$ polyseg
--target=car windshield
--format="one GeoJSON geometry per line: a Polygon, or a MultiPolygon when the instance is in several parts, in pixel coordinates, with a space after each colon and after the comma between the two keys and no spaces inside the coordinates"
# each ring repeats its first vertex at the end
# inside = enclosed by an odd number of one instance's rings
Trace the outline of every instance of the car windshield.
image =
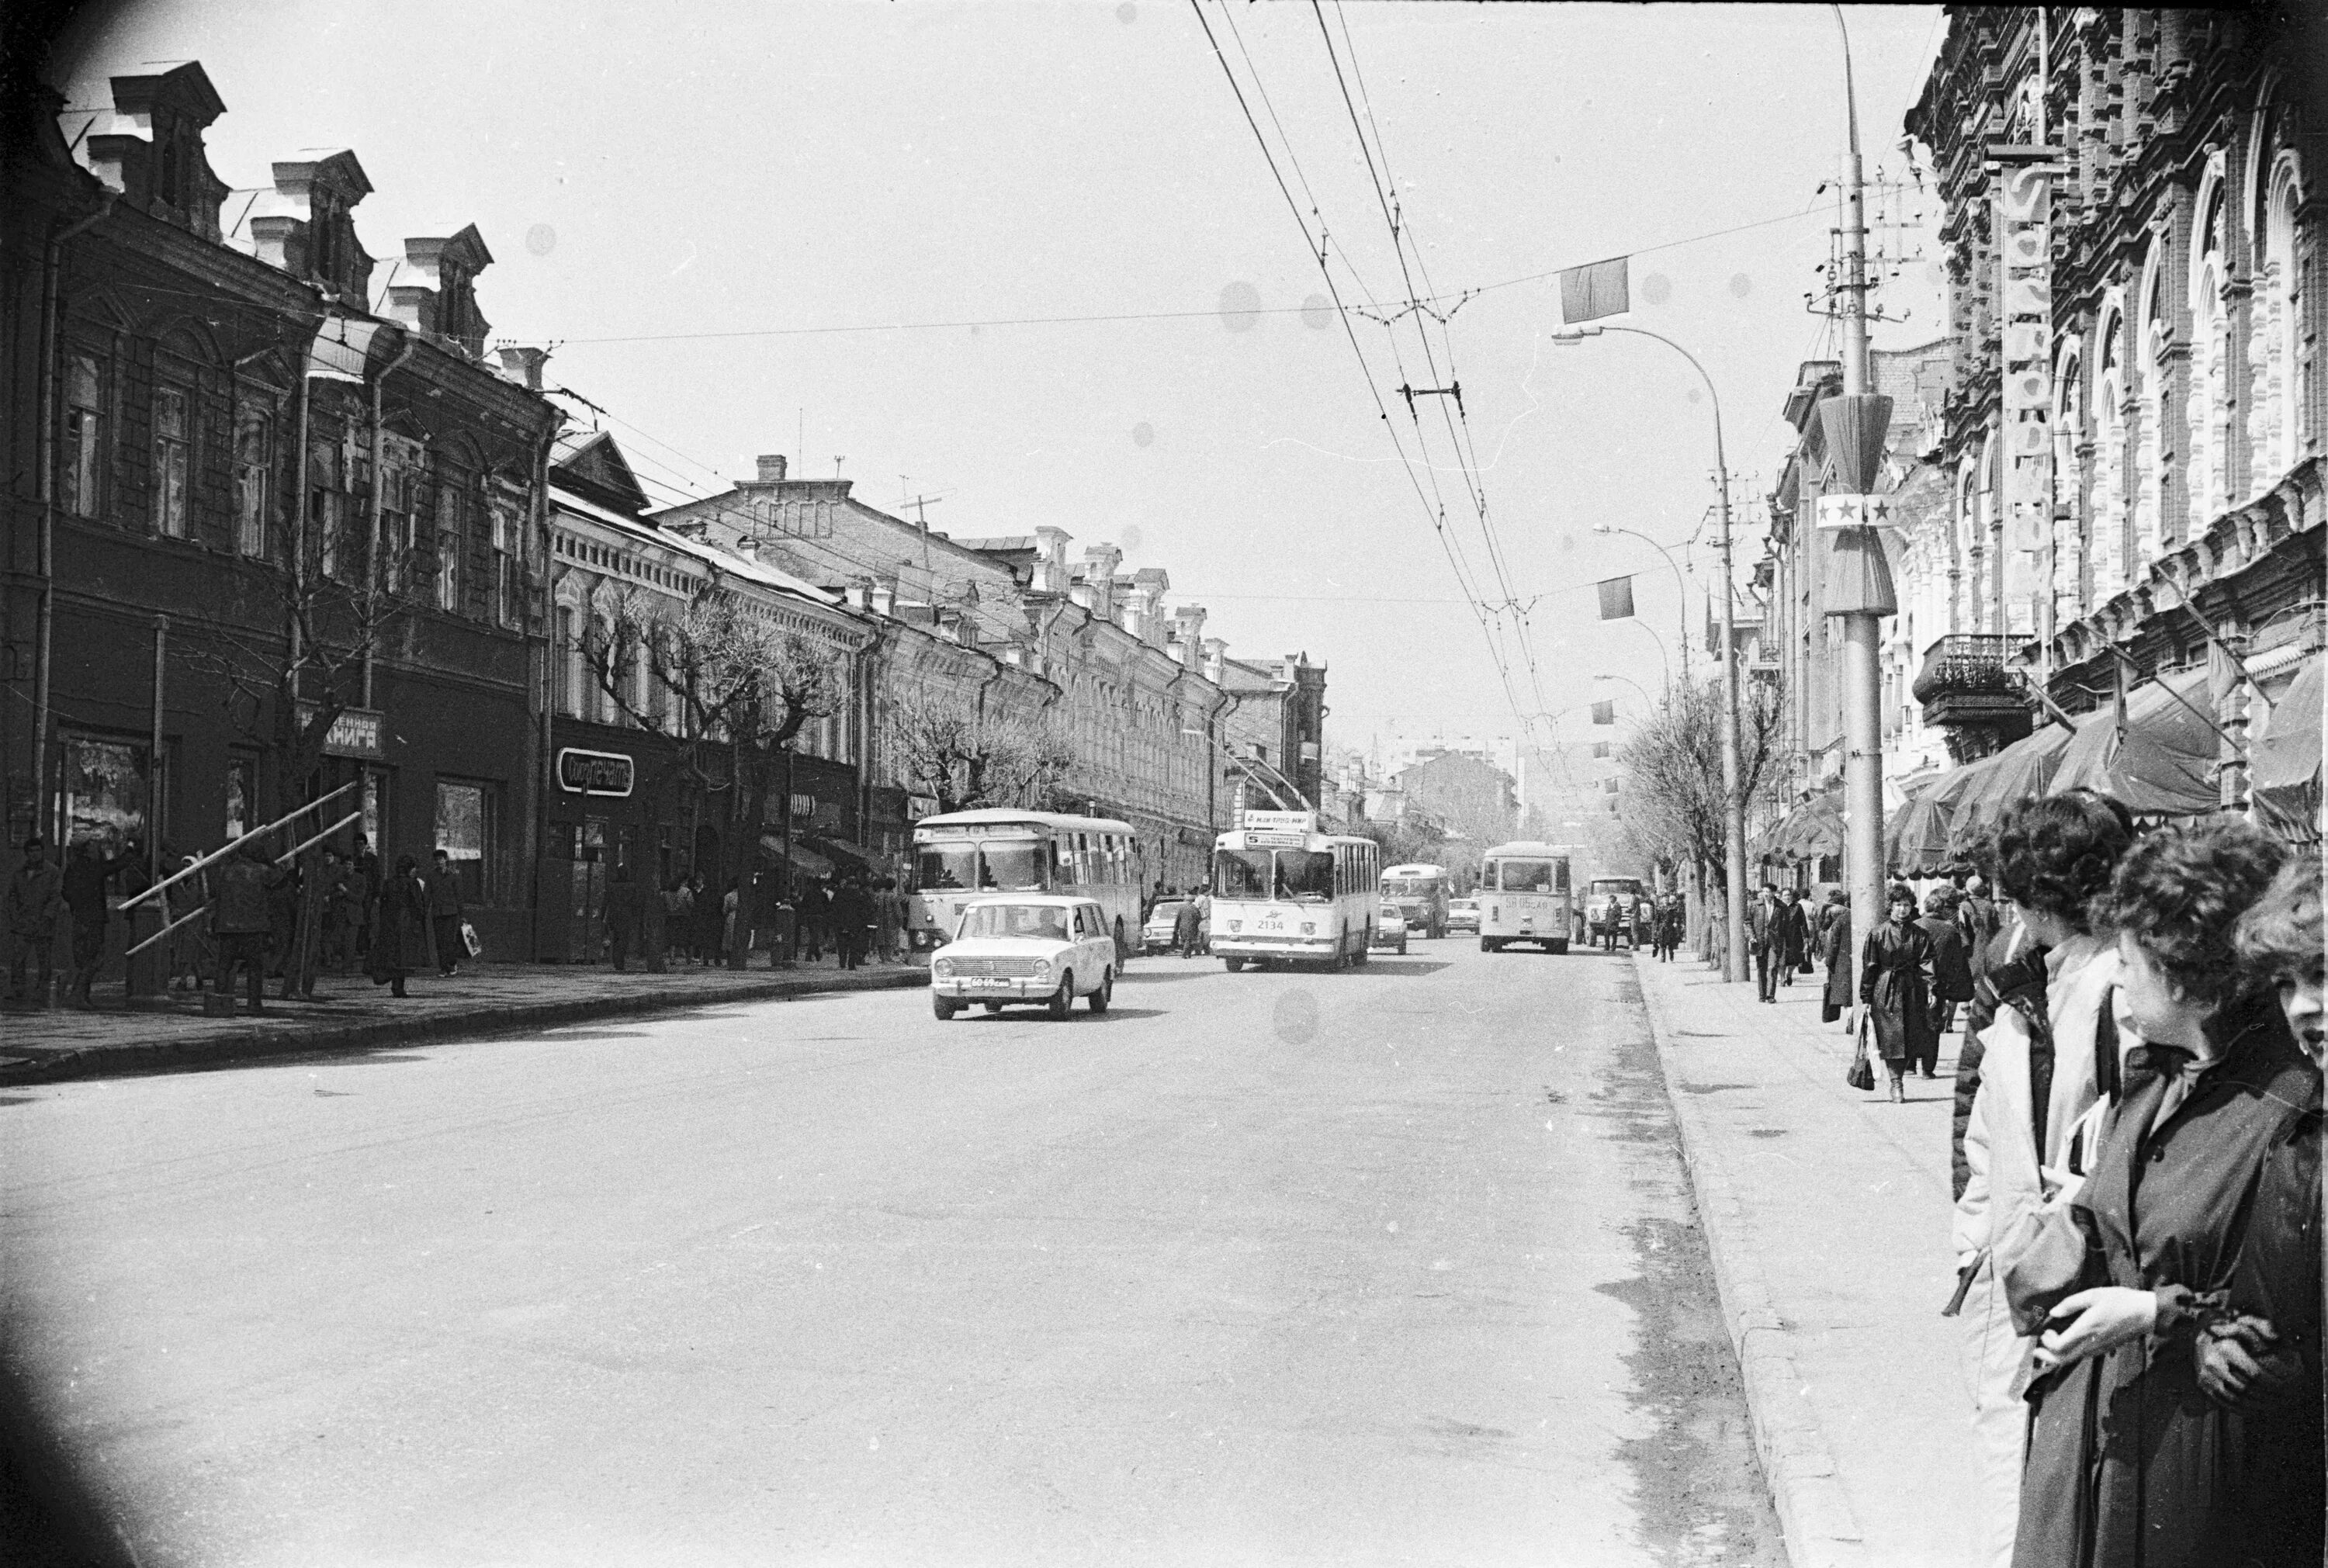
{"type": "Polygon", "coordinates": [[[916,884],[919,888],[934,890],[968,888],[975,884],[977,850],[972,843],[924,846],[917,857],[916,884]]]}
{"type": "Polygon", "coordinates": [[[1044,890],[1049,886],[1046,874],[1049,848],[1045,842],[1022,840],[1000,842],[990,840],[983,845],[980,886],[1004,890],[1044,890]]]}
{"type": "Polygon", "coordinates": [[[1062,906],[1048,905],[991,903],[974,906],[965,913],[956,934],[956,940],[1004,937],[1059,941],[1067,940],[1068,911],[1062,906]]]}
{"type": "Polygon", "coordinates": [[[1186,900],[1175,900],[1157,903],[1153,907],[1150,914],[1150,921],[1175,918],[1178,913],[1186,904],[1186,900]]]}
{"type": "Polygon", "coordinates": [[[1503,891],[1548,893],[1555,890],[1555,867],[1554,862],[1544,860],[1509,860],[1498,863],[1499,887],[1503,891]]]}
{"type": "Polygon", "coordinates": [[[1329,852],[1296,850],[1219,850],[1215,856],[1214,895],[1233,899],[1270,899],[1302,902],[1327,902],[1334,897],[1334,859],[1329,852]]]}

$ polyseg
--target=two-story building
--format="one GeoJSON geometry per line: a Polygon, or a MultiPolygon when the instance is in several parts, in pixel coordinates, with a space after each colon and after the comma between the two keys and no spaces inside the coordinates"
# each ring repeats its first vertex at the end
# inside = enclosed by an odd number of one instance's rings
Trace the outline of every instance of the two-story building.
{"type": "Polygon", "coordinates": [[[0,749],[10,834],[142,841],[157,859],[214,848],[328,791],[384,856],[447,851],[489,949],[524,947],[539,800],[545,464],[561,414],[486,364],[475,281],[493,258],[474,228],[408,239],[383,315],[369,308],[375,266],[352,217],[371,185],[353,152],[303,153],[236,188],[211,171],[204,136],[226,108],[201,65],[189,62],[99,80],[14,128],[6,188],[8,501],[0,749]]]}

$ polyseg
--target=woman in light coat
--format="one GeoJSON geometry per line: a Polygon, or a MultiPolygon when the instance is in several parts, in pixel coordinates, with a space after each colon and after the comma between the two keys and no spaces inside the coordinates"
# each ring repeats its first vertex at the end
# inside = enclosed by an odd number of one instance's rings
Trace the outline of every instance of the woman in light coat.
{"type": "Polygon", "coordinates": [[[1960,1051],[1959,1080],[1975,1078],[1962,1147],[1967,1179],[1954,1216],[1953,1236],[1963,1294],[1960,1366],[1973,1400],[1984,1562],[2004,1568],[2012,1561],[2028,1413],[2015,1385],[2032,1344],[2017,1333],[1998,1282],[2044,1222],[2060,1186],[2073,1128],[2106,1084],[2117,1084],[2117,1031],[2111,1002],[2119,963],[2114,943],[2091,932],[2086,913],[2133,840],[2131,817],[2115,799],[2080,790],[2025,803],[2000,824],[1995,852],[1996,880],[2010,917],[2018,922],[2025,944],[2011,962],[1987,968],[1976,983],[1984,993],[1974,1016],[1993,1013],[1995,1019],[1960,1051]]]}

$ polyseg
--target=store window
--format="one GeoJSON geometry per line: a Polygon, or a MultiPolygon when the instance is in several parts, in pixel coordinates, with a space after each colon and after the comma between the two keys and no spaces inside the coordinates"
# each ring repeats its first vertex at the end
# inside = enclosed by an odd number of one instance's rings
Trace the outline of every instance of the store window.
{"type": "Polygon", "coordinates": [[[489,897],[498,812],[497,786],[489,784],[439,780],[436,789],[434,849],[445,852],[461,883],[465,898],[483,902],[489,897]]]}
{"type": "Polygon", "coordinates": [[[88,737],[68,737],[64,739],[62,793],[59,806],[62,819],[59,840],[68,844],[85,839],[94,840],[108,853],[117,853],[128,842],[144,840],[153,802],[146,746],[88,737]]]}
{"type": "Polygon", "coordinates": [[[228,761],[226,776],[224,825],[224,841],[232,841],[258,825],[256,813],[256,760],[247,756],[234,756],[228,761]]]}

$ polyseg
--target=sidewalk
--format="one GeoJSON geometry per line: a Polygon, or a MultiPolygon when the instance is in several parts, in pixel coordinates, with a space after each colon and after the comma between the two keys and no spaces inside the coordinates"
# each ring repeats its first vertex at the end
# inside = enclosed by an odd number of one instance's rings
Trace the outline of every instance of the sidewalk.
{"type": "Polygon", "coordinates": [[[1949,1244],[1949,1131],[1954,1051],[1962,1035],[1943,1036],[1939,1078],[1910,1081],[1907,1105],[1845,1086],[1850,1042],[1840,1024],[1819,1024],[1819,977],[1799,976],[1773,1006],[1758,1004],[1754,984],[1726,985],[1704,964],[1635,960],[1678,1121],[1732,1338],[1741,1365],[1755,1436],[1795,1568],[1967,1563],[1976,1559],[1976,1475],[1967,1399],[1957,1367],[1957,1322],[1938,1316],[1956,1283],[1949,1244]]]}
{"type": "Polygon", "coordinates": [[[408,980],[409,998],[397,999],[362,976],[321,979],[312,1001],[280,1001],[273,981],[259,1016],[208,1017],[196,996],[177,992],[125,1006],[117,983],[109,1002],[100,987],[95,1010],[0,1003],[0,1086],[174,1069],[260,1056],[351,1050],[563,1024],[603,1017],[831,991],[925,987],[927,968],[914,964],[873,964],[849,973],[825,963],[738,972],[687,965],[659,974],[588,966],[492,963],[447,978],[418,976],[408,980]]]}

